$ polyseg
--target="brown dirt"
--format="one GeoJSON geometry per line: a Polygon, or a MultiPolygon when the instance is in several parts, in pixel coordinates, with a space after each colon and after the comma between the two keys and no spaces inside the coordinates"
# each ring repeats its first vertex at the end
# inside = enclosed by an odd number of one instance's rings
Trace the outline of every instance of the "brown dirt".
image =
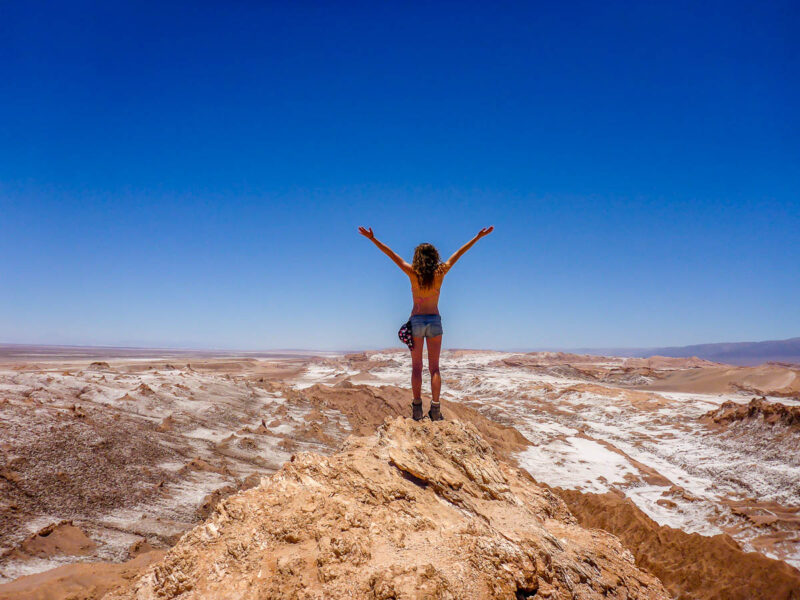
{"type": "Polygon", "coordinates": [[[726,393],[738,391],[745,391],[752,394],[800,398],[800,369],[774,364],[767,364],[755,367],[711,366],[699,369],[681,369],[657,372],[657,380],[647,387],[655,390],[706,393],[726,393]]]}
{"type": "Polygon", "coordinates": [[[64,522],[49,525],[28,538],[21,544],[20,549],[26,554],[39,557],[50,557],[58,555],[86,555],[92,553],[97,546],[84,532],[69,521],[64,522]]]}
{"type": "Polygon", "coordinates": [[[612,535],[579,527],[562,502],[508,464],[499,460],[474,427],[454,421],[416,423],[407,418],[394,418],[369,437],[351,437],[341,451],[329,457],[301,452],[258,487],[225,499],[207,522],[196,527],[138,580],[109,595],[109,600],[143,600],[176,598],[184,594],[206,599],[255,598],[266,600],[292,598],[337,600],[350,598],[486,600],[516,598],[666,600],[669,596],[656,578],[636,568],[629,552],[612,535]]]}
{"type": "Polygon", "coordinates": [[[658,576],[672,595],[679,600],[717,600],[796,600],[800,598],[800,572],[783,562],[767,558],[755,552],[744,552],[730,536],[722,534],[710,537],[687,533],[667,526],[661,526],[648,517],[628,499],[615,493],[596,494],[554,488],[583,526],[591,528],[601,528],[614,534],[635,554],[636,564],[658,576]]]}
{"type": "Polygon", "coordinates": [[[131,559],[136,557],[142,554],[153,551],[158,549],[145,540],[139,540],[130,546],[128,554],[131,559]]]}
{"type": "Polygon", "coordinates": [[[103,562],[70,564],[41,573],[19,578],[9,583],[0,585],[0,600],[100,600],[111,590],[116,588],[137,576],[148,566],[165,555],[162,549],[143,553],[124,563],[107,563],[103,562]]]}
{"type": "Polygon", "coordinates": [[[23,444],[15,445],[12,451],[0,451],[0,460],[13,466],[0,480],[0,496],[11,510],[0,510],[0,539],[15,533],[32,514],[70,515],[109,510],[141,500],[153,494],[157,483],[171,475],[159,470],[142,468],[143,464],[153,464],[174,458],[175,453],[164,447],[141,422],[106,411],[84,408],[50,414],[33,413],[18,405],[9,405],[4,412],[25,421],[29,430],[47,432],[23,444]]]}

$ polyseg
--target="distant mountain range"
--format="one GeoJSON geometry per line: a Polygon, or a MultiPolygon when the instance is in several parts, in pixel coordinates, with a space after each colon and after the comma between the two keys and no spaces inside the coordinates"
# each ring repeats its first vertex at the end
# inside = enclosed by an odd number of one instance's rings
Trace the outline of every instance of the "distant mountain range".
{"type": "Polygon", "coordinates": [[[689,357],[694,356],[711,361],[739,365],[756,365],[768,362],[779,362],[800,364],[800,336],[786,340],[751,342],[717,343],[703,344],[675,347],[647,348],[636,348],[582,349],[573,351],[584,353],[634,357],[645,357],[657,355],[671,357],[689,357]]]}
{"type": "MultiPolygon", "coordinates": [[[[584,354],[627,357],[640,357],[661,356],[682,358],[694,356],[711,361],[736,365],[752,366],[770,362],[790,363],[800,365],[800,337],[783,340],[752,342],[717,343],[670,347],[634,348],[534,348],[509,350],[522,352],[547,350],[563,351],[584,354]]],[[[340,354],[344,352],[304,350],[288,350],[248,351],[137,348],[129,347],[73,346],[59,346],[0,343],[0,360],[46,360],[50,359],[95,360],[106,358],[160,357],[165,358],[212,357],[225,356],[245,358],[309,357],[340,354]]]]}

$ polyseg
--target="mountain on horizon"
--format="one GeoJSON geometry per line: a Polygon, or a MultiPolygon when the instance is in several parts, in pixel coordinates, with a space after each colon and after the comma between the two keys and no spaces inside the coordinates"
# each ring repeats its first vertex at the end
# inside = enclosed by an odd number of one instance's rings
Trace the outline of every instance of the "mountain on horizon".
{"type": "MultiPolygon", "coordinates": [[[[594,355],[642,358],[657,356],[680,358],[696,357],[715,362],[741,366],[754,366],[769,362],[800,365],[800,336],[788,339],[753,342],[730,342],[647,348],[557,348],[549,347],[505,349],[512,352],[530,352],[555,351],[594,355]]],[[[322,351],[316,350],[278,350],[244,351],[226,350],[222,351],[194,349],[99,346],[77,346],[0,343],[0,360],[37,360],[72,357],[77,360],[98,360],[111,357],[121,358],[162,356],[173,358],[195,356],[211,357],[220,355],[259,358],[293,357],[297,358],[318,355],[334,355],[361,350],[322,351]]]]}
{"type": "Polygon", "coordinates": [[[738,342],[701,344],[682,346],[647,348],[632,348],[586,349],[574,350],[575,352],[632,357],[647,357],[656,355],[681,358],[694,356],[711,361],[736,365],[749,366],[761,364],[768,362],[776,362],[800,364],[800,336],[783,340],[774,340],[755,342],[738,342]]]}

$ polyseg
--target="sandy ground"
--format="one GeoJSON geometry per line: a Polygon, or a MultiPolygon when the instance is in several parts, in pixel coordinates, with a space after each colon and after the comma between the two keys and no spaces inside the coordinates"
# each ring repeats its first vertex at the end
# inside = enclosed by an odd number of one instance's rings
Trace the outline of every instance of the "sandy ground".
{"type": "MultiPolygon", "coordinates": [[[[366,433],[387,418],[408,411],[410,359],[406,351],[374,352],[342,356],[225,356],[175,354],[108,356],[96,350],[71,350],[63,354],[18,349],[0,359],[0,584],[26,575],[47,579],[46,570],[74,563],[102,561],[112,565],[138,565],[144,553],[166,549],[231,491],[255,485],[301,449],[331,454],[351,432],[366,433]]],[[[800,407],[799,371],[779,364],[745,369],[690,359],[626,359],[542,353],[522,354],[453,350],[443,354],[445,416],[473,422],[502,455],[514,460],[540,482],[582,494],[616,494],[628,499],[658,525],[706,536],[728,533],[745,549],[800,567],[800,433],[794,428],[756,416],[718,422],[706,416],[728,402],[746,405],[756,393],[769,402],[800,407]]],[[[98,567],[108,587],[136,569],[98,567]]],[[[71,572],[55,577],[65,586],[87,574],[71,572]]],[[[577,512],[588,496],[567,502],[577,512]]],[[[9,591],[0,585],[0,598],[24,596],[9,591]]]]}

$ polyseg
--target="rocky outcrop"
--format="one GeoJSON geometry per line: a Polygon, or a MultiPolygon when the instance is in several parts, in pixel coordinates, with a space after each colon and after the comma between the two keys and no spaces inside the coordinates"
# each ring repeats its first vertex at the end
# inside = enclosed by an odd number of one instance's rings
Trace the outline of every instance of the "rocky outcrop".
{"type": "Polygon", "coordinates": [[[421,598],[460,599],[569,598],[666,599],[670,597],[657,578],[637,568],[631,555],[615,537],[603,531],[582,529],[558,497],[534,483],[528,475],[499,459],[473,425],[456,422],[414,422],[404,417],[386,421],[373,436],[349,438],[340,451],[330,457],[312,453],[300,453],[258,486],[223,500],[208,520],[187,533],[163,560],[148,568],[138,580],[108,597],[115,599],[197,598],[322,599],[367,598],[380,599],[421,598]]]}
{"type": "Polygon", "coordinates": [[[718,408],[703,415],[703,418],[708,419],[718,424],[725,424],[740,421],[762,420],[769,424],[781,424],[796,430],[800,432],[800,406],[788,406],[781,403],[770,402],[763,398],[754,398],[746,405],[730,401],[724,403],[718,408]]]}

